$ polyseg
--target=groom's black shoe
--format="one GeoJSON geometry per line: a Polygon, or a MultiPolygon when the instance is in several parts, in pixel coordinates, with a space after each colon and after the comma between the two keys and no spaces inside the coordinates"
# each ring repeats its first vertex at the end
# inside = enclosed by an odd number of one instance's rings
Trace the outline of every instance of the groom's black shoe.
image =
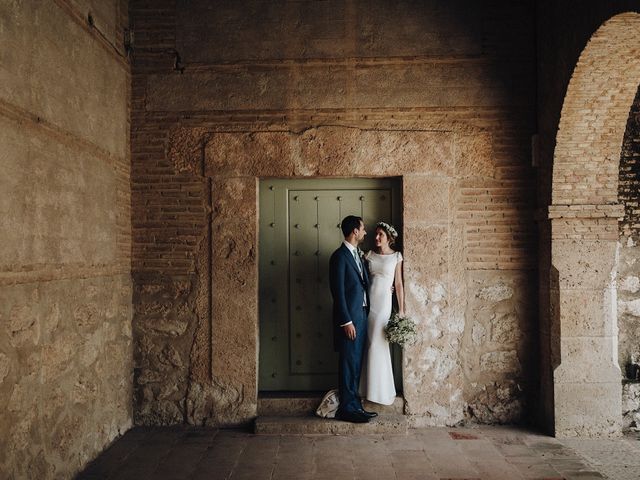
{"type": "Polygon", "coordinates": [[[366,417],[370,419],[378,416],[378,414],[377,412],[367,411],[363,409],[362,409],[358,412],[360,413],[366,417]]]}
{"type": "Polygon", "coordinates": [[[345,421],[355,423],[366,423],[369,421],[369,417],[365,416],[362,412],[357,411],[353,412],[337,412],[336,418],[345,421]]]}

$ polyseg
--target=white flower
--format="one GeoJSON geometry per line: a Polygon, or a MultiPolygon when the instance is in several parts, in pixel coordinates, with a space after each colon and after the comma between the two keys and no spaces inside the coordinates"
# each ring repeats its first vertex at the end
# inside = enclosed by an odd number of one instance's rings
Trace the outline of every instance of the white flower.
{"type": "Polygon", "coordinates": [[[394,239],[398,237],[398,233],[397,232],[393,226],[385,222],[378,222],[375,227],[381,227],[387,231],[394,239]]]}
{"type": "Polygon", "coordinates": [[[407,316],[400,316],[398,313],[394,312],[391,317],[385,328],[386,337],[389,342],[397,344],[401,346],[413,344],[417,338],[417,327],[416,322],[407,316]]]}

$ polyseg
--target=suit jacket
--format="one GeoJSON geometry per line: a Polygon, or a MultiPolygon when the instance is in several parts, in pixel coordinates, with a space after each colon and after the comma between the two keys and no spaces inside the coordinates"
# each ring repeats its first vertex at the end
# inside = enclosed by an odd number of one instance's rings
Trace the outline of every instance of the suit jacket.
{"type": "Polygon", "coordinates": [[[367,270],[363,262],[363,276],[361,277],[355,260],[349,249],[343,244],[333,253],[330,259],[330,287],[333,299],[334,346],[337,348],[338,335],[344,335],[341,325],[352,322],[357,318],[361,318],[364,298],[367,294],[367,305],[369,305],[368,292],[369,281],[367,270]]]}

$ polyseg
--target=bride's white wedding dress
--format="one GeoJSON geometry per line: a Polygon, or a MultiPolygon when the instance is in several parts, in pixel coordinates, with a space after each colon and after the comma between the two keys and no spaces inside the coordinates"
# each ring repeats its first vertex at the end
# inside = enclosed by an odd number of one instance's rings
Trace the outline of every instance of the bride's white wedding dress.
{"type": "Polygon", "coordinates": [[[367,349],[364,360],[361,374],[360,393],[365,399],[379,404],[390,405],[394,402],[396,394],[392,369],[390,346],[386,338],[384,329],[390,318],[392,307],[392,286],[394,281],[396,265],[403,259],[399,251],[384,256],[371,251],[364,256],[368,262],[371,282],[369,291],[370,309],[368,320],[368,332],[367,349]]]}

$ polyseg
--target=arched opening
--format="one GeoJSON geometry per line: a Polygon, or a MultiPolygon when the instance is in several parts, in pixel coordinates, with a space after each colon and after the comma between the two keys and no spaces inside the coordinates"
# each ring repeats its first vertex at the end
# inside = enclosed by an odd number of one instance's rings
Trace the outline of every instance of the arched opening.
{"type": "Polygon", "coordinates": [[[552,201],[548,211],[551,224],[550,331],[542,340],[550,343],[548,365],[542,365],[553,372],[544,388],[547,397],[553,398],[554,433],[559,437],[582,436],[615,436],[621,433],[622,399],[621,374],[618,362],[618,339],[616,278],[618,262],[618,220],[623,217],[623,208],[618,199],[618,181],[621,147],[630,108],[633,103],[640,77],[640,58],[637,49],[640,39],[640,14],[624,13],[611,18],[596,31],[581,54],[570,81],[563,105],[553,162],[552,201]]]}
{"type": "Polygon", "coordinates": [[[640,402],[638,393],[640,388],[640,323],[640,257],[640,88],[639,86],[630,111],[624,136],[620,161],[618,195],[619,203],[624,205],[624,217],[619,225],[619,235],[620,245],[618,266],[617,301],[619,340],[618,361],[623,374],[622,411],[623,430],[640,427],[640,402]]]}

